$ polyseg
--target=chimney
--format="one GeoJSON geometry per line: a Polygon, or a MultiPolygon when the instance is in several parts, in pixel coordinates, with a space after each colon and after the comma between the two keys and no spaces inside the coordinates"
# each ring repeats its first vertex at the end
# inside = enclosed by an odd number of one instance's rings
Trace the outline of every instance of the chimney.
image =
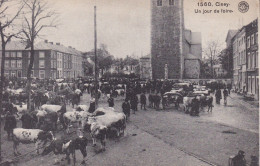
{"type": "Polygon", "coordinates": [[[45,43],[48,43],[48,40],[44,40],[45,43]]]}
{"type": "Polygon", "coordinates": [[[49,43],[53,45],[53,42],[49,42],[49,43]]]}
{"type": "Polygon", "coordinates": [[[60,43],[56,43],[56,45],[60,45],[60,43]]]}

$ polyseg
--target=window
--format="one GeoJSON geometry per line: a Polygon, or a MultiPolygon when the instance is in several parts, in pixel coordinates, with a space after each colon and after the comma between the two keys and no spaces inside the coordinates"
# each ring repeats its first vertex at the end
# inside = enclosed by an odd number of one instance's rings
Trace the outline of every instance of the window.
{"type": "Polygon", "coordinates": [[[248,92],[251,93],[252,92],[251,89],[251,77],[248,77],[248,92]]]}
{"type": "Polygon", "coordinates": [[[256,68],[258,68],[258,52],[257,50],[255,57],[256,55],[256,68]]]}
{"type": "Polygon", "coordinates": [[[174,0],[169,0],[169,5],[174,5],[174,0]]]}
{"type": "Polygon", "coordinates": [[[43,60],[39,60],[39,68],[44,68],[45,66],[45,61],[43,60]]]}
{"type": "Polygon", "coordinates": [[[57,68],[56,61],[53,61],[53,68],[57,68]]]}
{"type": "Polygon", "coordinates": [[[254,45],[254,35],[255,34],[251,35],[251,45],[254,45]]]}
{"type": "Polygon", "coordinates": [[[247,37],[247,48],[250,48],[250,37],[251,36],[247,37]]]}
{"type": "Polygon", "coordinates": [[[16,71],[11,71],[11,77],[16,77],[16,71]]]}
{"type": "Polygon", "coordinates": [[[45,77],[45,71],[44,70],[40,70],[39,73],[39,78],[44,79],[45,77]]]}
{"type": "Polygon", "coordinates": [[[5,68],[8,68],[9,66],[9,61],[6,60],[5,63],[5,68]]]}
{"type": "Polygon", "coordinates": [[[17,72],[17,77],[21,77],[22,76],[22,72],[23,71],[19,70],[17,72]]]}
{"type": "Polygon", "coordinates": [[[16,56],[16,52],[11,52],[10,54],[12,55],[9,57],[15,58],[16,56]]]}
{"type": "Polygon", "coordinates": [[[250,63],[251,65],[251,58],[249,53],[248,52],[247,59],[247,68],[250,69],[251,68],[250,63]]]}
{"type": "Polygon", "coordinates": [[[10,57],[10,52],[6,52],[5,55],[5,57],[10,57]]]}
{"type": "Polygon", "coordinates": [[[17,68],[21,68],[22,66],[22,60],[17,60],[17,68]]]}
{"type": "Polygon", "coordinates": [[[252,58],[251,56],[252,60],[251,59],[252,63],[251,67],[254,68],[255,68],[255,53],[252,53],[252,58]]]}
{"type": "Polygon", "coordinates": [[[11,60],[11,66],[12,68],[16,68],[16,61],[15,60],[11,60]]]}
{"type": "Polygon", "coordinates": [[[45,58],[45,52],[41,51],[39,53],[39,58],[45,58]]]}
{"type": "Polygon", "coordinates": [[[162,0],[157,0],[157,6],[162,6],[162,0]]]}
{"type": "Polygon", "coordinates": [[[18,58],[22,58],[22,52],[17,52],[17,56],[18,58]]]}
{"type": "Polygon", "coordinates": [[[255,37],[256,39],[255,38],[257,44],[258,42],[258,32],[257,32],[255,37]]]}
{"type": "Polygon", "coordinates": [[[251,83],[252,87],[252,92],[250,92],[255,94],[255,78],[253,76],[251,80],[252,84],[251,83]]]}

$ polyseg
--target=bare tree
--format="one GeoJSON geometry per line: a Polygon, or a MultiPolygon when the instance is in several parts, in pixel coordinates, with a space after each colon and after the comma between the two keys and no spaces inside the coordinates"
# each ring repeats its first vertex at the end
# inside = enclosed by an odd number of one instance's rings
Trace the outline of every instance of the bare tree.
{"type": "Polygon", "coordinates": [[[57,13],[48,6],[48,3],[43,0],[23,0],[24,4],[25,4],[24,11],[23,19],[24,19],[22,26],[22,39],[26,39],[27,43],[30,48],[30,60],[27,72],[27,82],[28,98],[28,102],[27,106],[30,111],[31,109],[31,79],[32,69],[34,61],[34,54],[35,52],[34,47],[35,41],[40,35],[40,33],[43,29],[57,26],[57,13]]]}
{"type": "Polygon", "coordinates": [[[209,41],[207,44],[207,45],[203,51],[205,56],[206,56],[207,60],[208,58],[210,62],[211,71],[211,75],[213,78],[214,73],[213,69],[213,65],[217,62],[219,54],[220,54],[221,50],[221,44],[217,41],[209,41]]]}
{"type": "Polygon", "coordinates": [[[17,20],[20,13],[23,8],[23,6],[20,1],[17,1],[15,2],[11,0],[0,0],[0,25],[1,45],[1,52],[2,56],[1,67],[1,72],[0,91],[0,114],[2,110],[3,89],[4,84],[5,80],[4,81],[5,65],[5,57],[6,47],[7,43],[12,39],[10,38],[16,37],[19,33],[20,32],[14,29],[15,25],[15,21],[17,20]]]}
{"type": "MultiPolygon", "coordinates": [[[[0,91],[0,114],[2,114],[2,108],[3,90],[5,79],[4,75],[5,71],[5,57],[6,47],[7,43],[11,40],[11,38],[15,37],[19,32],[15,31],[13,27],[14,27],[15,22],[17,19],[23,7],[23,5],[21,5],[20,1],[17,1],[15,2],[11,0],[0,0],[0,30],[1,42],[1,46],[2,50],[1,51],[2,56],[1,67],[1,72],[0,91]]],[[[0,147],[0,157],[2,156],[1,149],[1,144],[0,147]]],[[[0,160],[1,162],[1,157],[0,160]]],[[[1,124],[0,126],[1,128],[1,124]]]]}

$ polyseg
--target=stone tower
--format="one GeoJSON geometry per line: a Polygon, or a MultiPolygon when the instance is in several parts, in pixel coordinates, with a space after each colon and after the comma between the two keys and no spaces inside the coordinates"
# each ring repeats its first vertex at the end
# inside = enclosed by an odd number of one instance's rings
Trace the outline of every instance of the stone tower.
{"type": "Polygon", "coordinates": [[[151,0],[151,10],[152,8],[151,17],[151,49],[152,71],[153,79],[163,79],[166,77],[170,79],[183,79],[184,61],[184,57],[183,53],[184,45],[184,23],[183,4],[183,0],[151,0]],[[169,76],[164,76],[166,72],[169,76]],[[167,66],[167,72],[164,71],[166,70],[165,66],[167,66]]]}

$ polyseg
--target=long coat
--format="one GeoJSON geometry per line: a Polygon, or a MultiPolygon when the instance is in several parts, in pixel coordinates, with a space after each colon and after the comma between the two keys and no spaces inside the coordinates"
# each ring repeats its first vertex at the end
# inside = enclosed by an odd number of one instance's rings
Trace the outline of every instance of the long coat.
{"type": "Polygon", "coordinates": [[[141,94],[140,99],[140,103],[142,104],[146,104],[146,98],[145,94],[141,94]]]}
{"type": "Polygon", "coordinates": [[[4,130],[8,132],[14,130],[12,129],[16,128],[16,120],[14,116],[15,115],[7,115],[5,119],[5,123],[4,130]]]}

